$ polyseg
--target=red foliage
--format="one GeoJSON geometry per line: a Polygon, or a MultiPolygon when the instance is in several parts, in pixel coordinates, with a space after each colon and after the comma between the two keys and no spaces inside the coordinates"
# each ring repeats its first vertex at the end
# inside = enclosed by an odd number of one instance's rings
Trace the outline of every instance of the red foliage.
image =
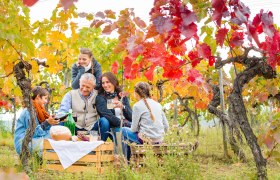
{"type": "Polygon", "coordinates": [[[112,73],[117,74],[118,72],[119,64],[116,60],[112,65],[111,70],[112,73]]]}
{"type": "Polygon", "coordinates": [[[150,81],[152,81],[153,77],[154,70],[156,66],[155,65],[151,66],[147,71],[146,70],[144,74],[146,78],[150,81]]]}
{"type": "Polygon", "coordinates": [[[218,30],[218,31],[216,35],[215,34],[217,44],[218,44],[222,47],[223,47],[224,41],[227,34],[229,30],[226,28],[221,28],[219,29],[218,30]]]}
{"type": "Polygon", "coordinates": [[[216,20],[217,25],[220,26],[221,24],[221,20],[223,16],[228,14],[228,8],[226,6],[226,0],[212,0],[212,7],[214,10],[212,18],[215,22],[216,20]]]}
{"type": "Polygon", "coordinates": [[[23,0],[23,4],[29,7],[33,6],[38,0],[23,0]]]}
{"type": "Polygon", "coordinates": [[[202,76],[199,72],[199,71],[193,68],[189,70],[187,74],[188,76],[187,80],[192,83],[197,83],[199,86],[201,83],[202,76]]]}
{"type": "Polygon", "coordinates": [[[213,66],[215,62],[215,57],[214,56],[210,56],[208,60],[209,60],[209,66],[213,66]]]}
{"type": "Polygon", "coordinates": [[[209,46],[205,43],[198,45],[198,52],[199,56],[205,59],[206,59],[210,58],[211,54],[211,50],[209,46]]]}
{"type": "Polygon", "coordinates": [[[172,19],[168,17],[167,18],[162,16],[160,16],[156,17],[154,20],[153,18],[153,23],[158,33],[161,34],[168,32],[172,29],[173,26],[172,19]]]}
{"type": "Polygon", "coordinates": [[[73,3],[79,1],[77,0],[60,0],[61,5],[63,6],[64,10],[66,10],[70,8],[75,4],[73,3]]]}
{"type": "Polygon", "coordinates": [[[231,47],[240,46],[243,44],[244,40],[244,36],[243,32],[240,32],[236,31],[232,33],[230,40],[230,45],[231,47]]]}
{"type": "Polygon", "coordinates": [[[164,58],[165,64],[163,67],[164,70],[163,77],[166,77],[172,79],[179,79],[183,74],[181,68],[181,67],[184,63],[186,61],[180,60],[175,56],[171,55],[170,55],[164,58]]]}
{"type": "Polygon", "coordinates": [[[189,57],[191,61],[192,67],[196,67],[195,66],[200,63],[201,59],[200,57],[199,59],[198,52],[196,51],[191,51],[188,53],[188,57],[189,57]]]}

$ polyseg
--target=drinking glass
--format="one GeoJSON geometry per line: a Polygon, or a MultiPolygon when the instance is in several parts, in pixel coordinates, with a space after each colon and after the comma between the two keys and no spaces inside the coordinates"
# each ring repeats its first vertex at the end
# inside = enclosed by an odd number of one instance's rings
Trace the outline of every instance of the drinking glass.
{"type": "Polygon", "coordinates": [[[98,141],[99,135],[98,136],[98,131],[96,131],[92,130],[91,132],[90,130],[90,141],[98,141]]]}
{"type": "Polygon", "coordinates": [[[114,106],[113,99],[107,99],[107,109],[114,109],[114,106]]]}

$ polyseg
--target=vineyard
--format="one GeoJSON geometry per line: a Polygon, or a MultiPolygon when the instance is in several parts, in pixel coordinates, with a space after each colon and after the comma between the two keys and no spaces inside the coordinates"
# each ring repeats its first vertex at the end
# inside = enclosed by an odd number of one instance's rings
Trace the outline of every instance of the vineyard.
{"type": "Polygon", "coordinates": [[[101,64],[103,72],[111,71],[117,76],[133,106],[136,101],[133,96],[134,85],[141,80],[147,82],[152,86],[153,98],[162,104],[171,127],[165,138],[165,142],[174,143],[199,142],[199,147],[191,155],[179,157],[169,156],[163,157],[166,163],[162,166],[158,165],[154,157],[148,157],[144,167],[135,169],[122,163],[116,172],[113,168],[101,176],[109,179],[116,178],[126,179],[132,177],[136,179],[150,178],[169,179],[230,179],[276,179],[280,177],[278,170],[280,161],[280,74],[280,29],[273,19],[273,12],[261,8],[258,14],[251,14],[250,7],[240,0],[155,0],[149,15],[149,23],[138,17],[130,7],[117,12],[110,9],[93,13],[79,12],[75,4],[82,0],[73,1],[61,0],[52,12],[51,18],[31,23],[30,9],[38,0],[17,0],[11,1],[1,0],[0,46],[0,112],[13,114],[12,127],[8,131],[0,121],[1,138],[0,143],[0,178],[10,175],[27,178],[26,172],[32,178],[39,179],[44,176],[48,179],[53,176],[60,180],[64,177],[91,179],[98,176],[91,174],[55,174],[38,172],[40,164],[38,158],[28,155],[19,160],[13,148],[13,134],[16,122],[16,112],[25,107],[32,109],[29,99],[32,86],[39,85],[46,87],[51,94],[47,109],[53,114],[58,108],[63,96],[71,89],[71,66],[76,62],[80,47],[86,47],[92,50],[94,57],[101,64]],[[78,19],[89,22],[89,27],[79,27],[78,19]],[[211,127],[206,127],[204,123],[210,123],[211,127]]]}

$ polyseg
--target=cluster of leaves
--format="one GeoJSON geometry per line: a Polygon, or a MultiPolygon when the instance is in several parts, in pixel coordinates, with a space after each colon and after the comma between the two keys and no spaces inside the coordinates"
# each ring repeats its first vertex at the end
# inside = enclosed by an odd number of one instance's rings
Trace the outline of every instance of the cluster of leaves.
{"type": "Polygon", "coordinates": [[[275,112],[276,112],[271,121],[269,126],[265,133],[260,135],[258,139],[261,144],[265,144],[268,150],[266,152],[267,159],[271,157],[272,157],[279,162],[280,162],[280,153],[277,149],[277,145],[278,147],[280,143],[280,121],[279,123],[280,117],[280,109],[276,107],[275,112]]]}
{"type": "Polygon", "coordinates": [[[229,40],[230,47],[233,48],[239,46],[244,45],[244,39],[245,33],[249,41],[254,40],[260,49],[264,50],[267,58],[267,63],[274,68],[277,64],[280,65],[280,57],[278,53],[280,49],[279,42],[280,39],[279,32],[274,26],[273,21],[273,16],[272,12],[265,12],[262,10],[254,17],[252,21],[250,19],[250,9],[245,4],[238,0],[231,0],[228,2],[224,0],[212,0],[212,6],[214,10],[212,18],[217,24],[220,28],[217,32],[216,36],[218,45],[222,46],[228,32],[231,32],[231,36],[229,40]],[[221,22],[222,18],[229,18],[229,21],[231,24],[230,28],[222,27],[221,22]],[[259,38],[261,34],[265,34],[265,39],[262,43],[259,38]]]}
{"type": "MultiPolygon", "coordinates": [[[[107,38],[99,38],[101,31],[100,29],[87,28],[83,28],[78,31],[79,28],[75,22],[75,18],[77,18],[78,14],[75,7],[71,5],[65,11],[65,6],[62,1],[58,5],[53,11],[51,18],[48,20],[46,19],[32,23],[30,22],[29,11],[27,7],[23,6],[22,1],[18,0],[13,2],[1,1],[3,5],[0,9],[1,14],[0,17],[2,24],[0,28],[1,33],[0,40],[1,47],[3,51],[0,52],[0,62],[3,66],[0,66],[0,85],[3,87],[1,91],[8,96],[17,98],[22,96],[20,88],[17,86],[16,81],[13,75],[13,65],[20,61],[26,61],[32,65],[32,69],[29,75],[32,81],[33,86],[38,85],[43,81],[47,81],[52,89],[52,94],[51,103],[60,102],[63,95],[69,89],[71,78],[71,67],[77,59],[80,47],[87,47],[93,50],[94,56],[102,65],[103,70],[109,70],[113,59],[116,60],[120,59],[120,55],[111,53],[113,48],[118,41],[107,38]]],[[[20,104],[19,99],[16,103],[20,104]]],[[[4,100],[2,104],[6,105],[4,100]]],[[[31,6],[31,3],[26,5],[31,6]]]]}
{"type": "MultiPolygon", "coordinates": [[[[12,99],[10,98],[5,94],[4,94],[2,90],[0,88],[0,110],[5,109],[7,112],[10,108],[11,110],[12,105],[11,101],[12,99]]],[[[15,102],[15,99],[13,99],[14,100],[15,102]]]]}

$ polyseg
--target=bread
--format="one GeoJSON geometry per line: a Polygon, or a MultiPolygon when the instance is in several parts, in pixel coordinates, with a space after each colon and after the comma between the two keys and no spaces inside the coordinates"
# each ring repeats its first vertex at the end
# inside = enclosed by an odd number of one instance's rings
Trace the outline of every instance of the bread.
{"type": "Polygon", "coordinates": [[[57,126],[52,126],[50,130],[50,135],[52,139],[57,141],[61,140],[65,140],[67,141],[71,140],[72,136],[70,131],[67,127],[59,125],[55,125],[57,126]]]}

